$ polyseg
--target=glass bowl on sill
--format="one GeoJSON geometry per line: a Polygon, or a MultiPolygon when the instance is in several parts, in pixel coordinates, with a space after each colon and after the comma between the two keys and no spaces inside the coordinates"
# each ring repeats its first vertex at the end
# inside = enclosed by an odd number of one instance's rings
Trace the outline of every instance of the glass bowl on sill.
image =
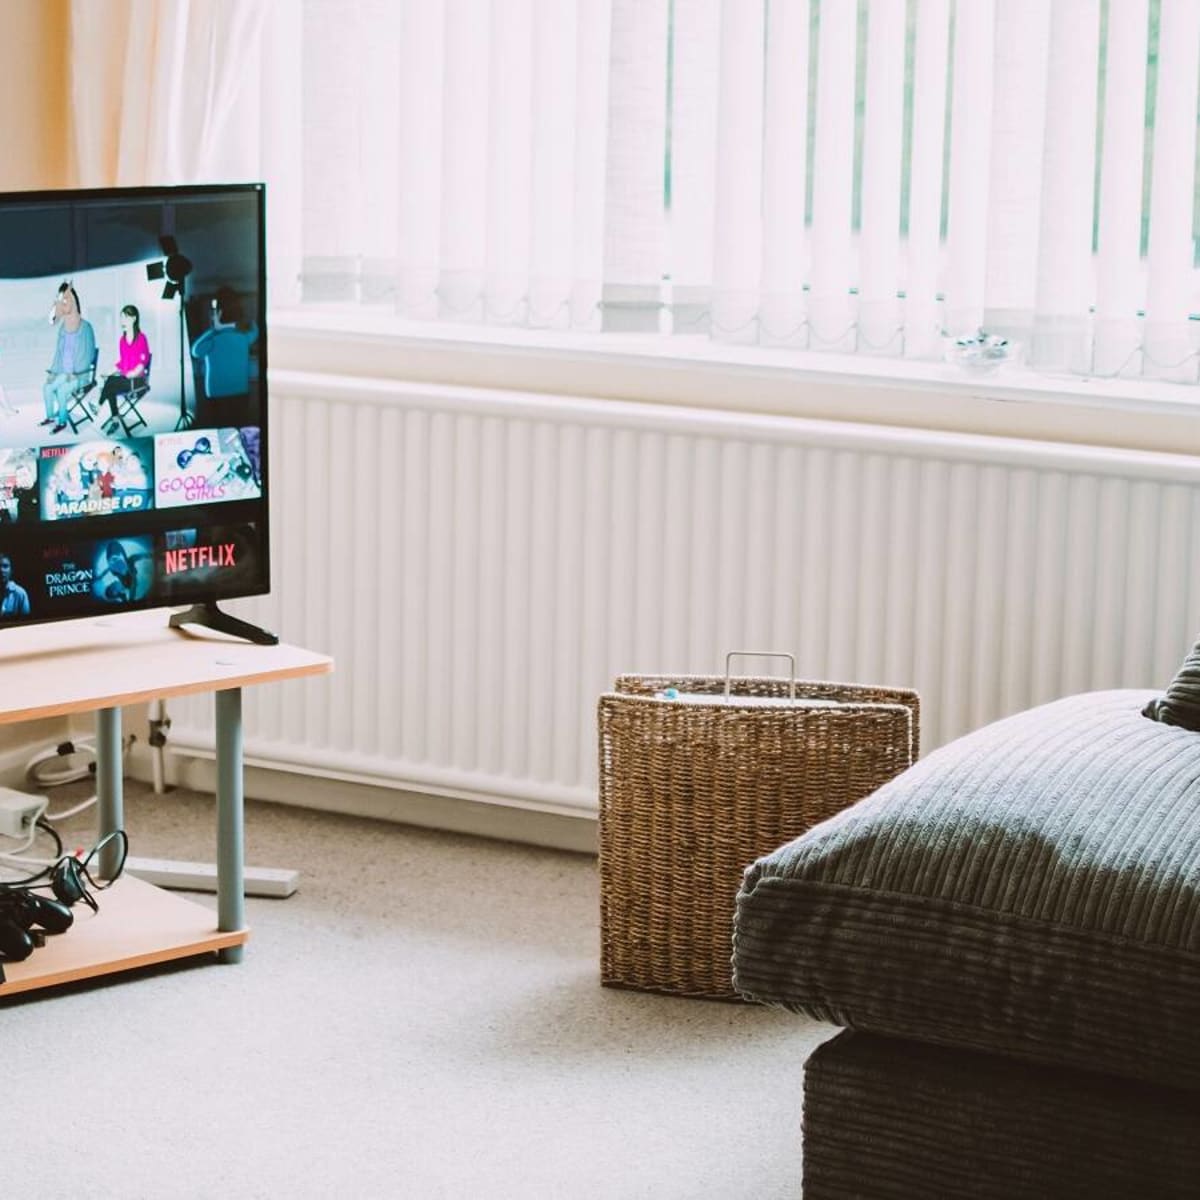
{"type": "Polygon", "coordinates": [[[956,338],[944,338],[944,358],[946,362],[958,366],[972,375],[990,375],[1006,363],[1014,359],[1014,345],[1006,338],[980,329],[976,333],[956,338]]]}

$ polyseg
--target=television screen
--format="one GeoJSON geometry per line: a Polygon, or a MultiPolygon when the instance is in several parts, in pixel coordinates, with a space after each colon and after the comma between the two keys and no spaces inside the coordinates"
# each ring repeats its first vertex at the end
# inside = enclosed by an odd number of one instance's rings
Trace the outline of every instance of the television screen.
{"type": "Polygon", "coordinates": [[[0,625],[175,604],[201,604],[268,591],[264,192],[261,184],[178,188],[0,194],[0,625]]]}

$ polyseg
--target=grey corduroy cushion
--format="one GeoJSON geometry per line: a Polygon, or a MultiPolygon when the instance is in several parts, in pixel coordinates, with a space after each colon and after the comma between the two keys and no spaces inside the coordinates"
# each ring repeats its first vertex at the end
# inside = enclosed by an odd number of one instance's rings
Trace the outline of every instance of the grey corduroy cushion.
{"type": "Polygon", "coordinates": [[[939,750],[861,802],[750,866],[738,897],[733,956],[735,986],[748,997],[863,1031],[989,1051],[1200,1088],[1200,735],[1142,717],[1149,692],[1113,691],[1070,697],[993,724],[939,750]]]}
{"type": "Polygon", "coordinates": [[[1143,715],[1155,720],[1194,731],[1200,731],[1200,643],[1196,643],[1168,685],[1164,696],[1152,698],[1143,710],[1143,715]]]}

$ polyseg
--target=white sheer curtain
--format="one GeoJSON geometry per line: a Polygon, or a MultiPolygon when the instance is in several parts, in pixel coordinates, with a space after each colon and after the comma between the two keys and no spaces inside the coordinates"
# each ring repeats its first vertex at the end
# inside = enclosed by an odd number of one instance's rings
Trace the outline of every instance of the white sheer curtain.
{"type": "Polygon", "coordinates": [[[102,187],[266,180],[274,301],[296,299],[300,226],[294,203],[302,132],[295,122],[301,79],[287,64],[299,60],[299,0],[107,0],[72,0],[70,8],[70,79],[74,173],[80,187],[102,187]]]}

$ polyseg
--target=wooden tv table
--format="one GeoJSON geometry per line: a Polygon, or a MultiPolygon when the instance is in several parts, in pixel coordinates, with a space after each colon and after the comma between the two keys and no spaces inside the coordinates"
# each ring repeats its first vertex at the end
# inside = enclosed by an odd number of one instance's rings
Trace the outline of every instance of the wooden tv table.
{"type": "MultiPolygon", "coordinates": [[[[215,693],[217,778],[217,913],[196,903],[125,875],[98,895],[99,915],[80,902],[74,906],[75,923],[66,933],[50,938],[22,963],[4,963],[0,997],[213,951],[224,961],[240,961],[249,932],[245,925],[241,689],[245,686],[331,672],[332,658],[288,645],[258,646],[203,629],[169,629],[166,609],[60,623],[0,629],[0,725],[95,710],[99,837],[123,826],[121,707],[150,700],[203,692],[215,693]]],[[[119,859],[119,839],[114,839],[92,865],[93,875],[110,877],[119,859]]]]}

